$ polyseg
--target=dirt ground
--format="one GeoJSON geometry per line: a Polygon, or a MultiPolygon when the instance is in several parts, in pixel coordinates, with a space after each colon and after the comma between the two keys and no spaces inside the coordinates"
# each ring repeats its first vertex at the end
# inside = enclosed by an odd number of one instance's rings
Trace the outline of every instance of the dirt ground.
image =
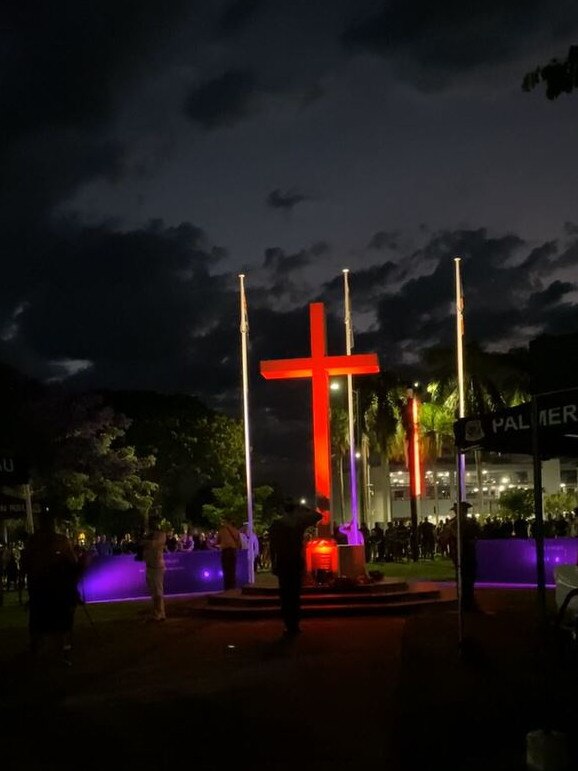
{"type": "Polygon", "coordinates": [[[371,767],[393,771],[440,768],[459,771],[525,769],[525,734],[537,728],[556,728],[573,734],[577,716],[572,695],[576,693],[576,661],[562,656],[552,644],[543,645],[534,593],[525,591],[477,590],[483,612],[465,617],[466,647],[459,652],[456,611],[430,612],[406,618],[383,617],[306,619],[303,634],[290,642],[282,638],[280,620],[222,621],[204,618],[199,612],[203,599],[183,599],[168,601],[169,620],[159,624],[144,623],[144,603],[95,606],[78,610],[73,667],[61,665],[54,649],[47,647],[39,661],[31,661],[26,654],[26,629],[19,623],[3,629],[0,608],[0,716],[3,769],[101,769],[106,766],[161,770],[184,760],[194,769],[215,769],[231,762],[241,768],[343,770],[371,767]]]}

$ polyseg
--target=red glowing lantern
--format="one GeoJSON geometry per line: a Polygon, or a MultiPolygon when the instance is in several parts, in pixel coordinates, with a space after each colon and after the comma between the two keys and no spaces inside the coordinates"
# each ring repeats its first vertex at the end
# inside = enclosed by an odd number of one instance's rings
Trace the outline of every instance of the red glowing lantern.
{"type": "Polygon", "coordinates": [[[337,574],[338,570],[338,547],[337,543],[334,539],[316,538],[307,542],[305,552],[307,573],[312,573],[317,574],[317,571],[321,571],[325,574],[337,574]]]}

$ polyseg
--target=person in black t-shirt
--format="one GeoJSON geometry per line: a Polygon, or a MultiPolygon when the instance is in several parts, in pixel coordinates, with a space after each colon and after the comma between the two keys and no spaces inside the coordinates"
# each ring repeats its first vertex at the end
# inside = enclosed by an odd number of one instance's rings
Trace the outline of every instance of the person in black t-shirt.
{"type": "MultiPolygon", "coordinates": [[[[269,531],[272,572],[278,577],[281,615],[285,625],[285,635],[294,636],[300,632],[301,600],[301,590],[305,563],[303,538],[307,528],[318,524],[322,517],[322,513],[304,507],[292,501],[287,501],[284,505],[284,515],[272,523],[269,531]]],[[[320,508],[328,509],[328,505],[323,507],[320,503],[320,508]]]]}

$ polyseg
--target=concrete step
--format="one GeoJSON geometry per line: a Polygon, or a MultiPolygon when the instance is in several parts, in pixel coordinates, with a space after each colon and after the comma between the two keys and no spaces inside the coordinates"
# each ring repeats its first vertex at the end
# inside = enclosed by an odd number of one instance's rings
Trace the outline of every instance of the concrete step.
{"type": "MultiPolygon", "coordinates": [[[[384,594],[408,590],[409,586],[408,582],[397,579],[388,579],[384,581],[368,584],[360,584],[346,592],[348,594],[362,595],[367,594],[384,594]]],[[[262,581],[260,583],[244,585],[241,590],[244,595],[277,596],[278,592],[278,587],[276,579],[272,579],[266,583],[262,581]]],[[[339,594],[344,592],[339,590],[324,586],[305,585],[302,589],[302,597],[313,595],[339,594]]]]}
{"type": "MultiPolygon", "coordinates": [[[[363,591],[329,592],[321,587],[315,587],[313,591],[304,591],[302,595],[302,613],[304,617],[369,615],[408,615],[425,611],[448,610],[456,608],[456,598],[455,587],[423,581],[408,583],[398,581],[391,583],[390,590],[396,585],[404,587],[401,591],[367,592],[363,591]]],[[[266,586],[256,587],[252,585],[238,589],[208,596],[201,612],[205,615],[220,618],[270,618],[279,616],[279,604],[276,584],[273,591],[272,581],[267,581],[266,586]]]]}
{"type": "MultiPolygon", "coordinates": [[[[344,603],[327,605],[323,604],[302,605],[302,618],[308,618],[338,616],[387,615],[404,616],[424,612],[432,612],[452,610],[456,607],[456,599],[440,598],[408,600],[396,602],[384,603],[379,602],[359,604],[344,603]]],[[[279,605],[257,606],[219,605],[207,604],[201,613],[212,618],[238,620],[272,618],[279,617],[279,605]]]]}
{"type": "MultiPolygon", "coordinates": [[[[422,589],[399,591],[393,591],[382,593],[360,593],[356,592],[346,593],[325,592],[307,593],[302,594],[302,607],[312,606],[351,605],[391,604],[406,601],[425,599],[437,599],[441,596],[438,589],[422,589]]],[[[212,606],[257,607],[273,606],[278,607],[278,592],[263,594],[240,592],[236,594],[228,593],[211,595],[208,599],[208,604],[212,606]]]]}

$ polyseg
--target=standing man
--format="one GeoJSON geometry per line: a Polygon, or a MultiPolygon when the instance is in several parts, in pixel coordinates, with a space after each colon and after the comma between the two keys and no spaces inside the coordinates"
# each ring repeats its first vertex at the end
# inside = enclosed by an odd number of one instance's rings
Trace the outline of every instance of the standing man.
{"type": "Polygon", "coordinates": [[[149,522],[150,530],[145,536],[142,543],[144,561],[146,568],[146,581],[153,602],[152,615],[152,621],[164,621],[166,617],[164,601],[164,580],[165,568],[164,553],[166,545],[166,533],[160,529],[160,519],[156,517],[151,517],[149,522]]]}
{"type": "MultiPolygon", "coordinates": [[[[269,531],[272,571],[278,578],[281,614],[285,627],[284,634],[290,638],[300,633],[301,591],[305,563],[303,538],[307,528],[316,525],[323,518],[319,510],[315,511],[304,507],[290,500],[285,503],[283,516],[272,523],[269,531]]],[[[329,510],[329,501],[321,498],[318,502],[318,509],[329,510]]]]}
{"type": "Polygon", "coordinates": [[[245,522],[242,527],[240,533],[241,534],[242,548],[248,550],[251,548],[251,552],[252,556],[254,573],[257,573],[260,563],[260,545],[259,538],[253,529],[249,536],[249,523],[245,522]]]}
{"type": "Polygon", "coordinates": [[[221,560],[223,575],[224,589],[227,590],[236,588],[236,573],[237,551],[242,548],[242,541],[240,531],[233,523],[229,517],[223,516],[217,535],[217,545],[221,552],[221,560]]]}

